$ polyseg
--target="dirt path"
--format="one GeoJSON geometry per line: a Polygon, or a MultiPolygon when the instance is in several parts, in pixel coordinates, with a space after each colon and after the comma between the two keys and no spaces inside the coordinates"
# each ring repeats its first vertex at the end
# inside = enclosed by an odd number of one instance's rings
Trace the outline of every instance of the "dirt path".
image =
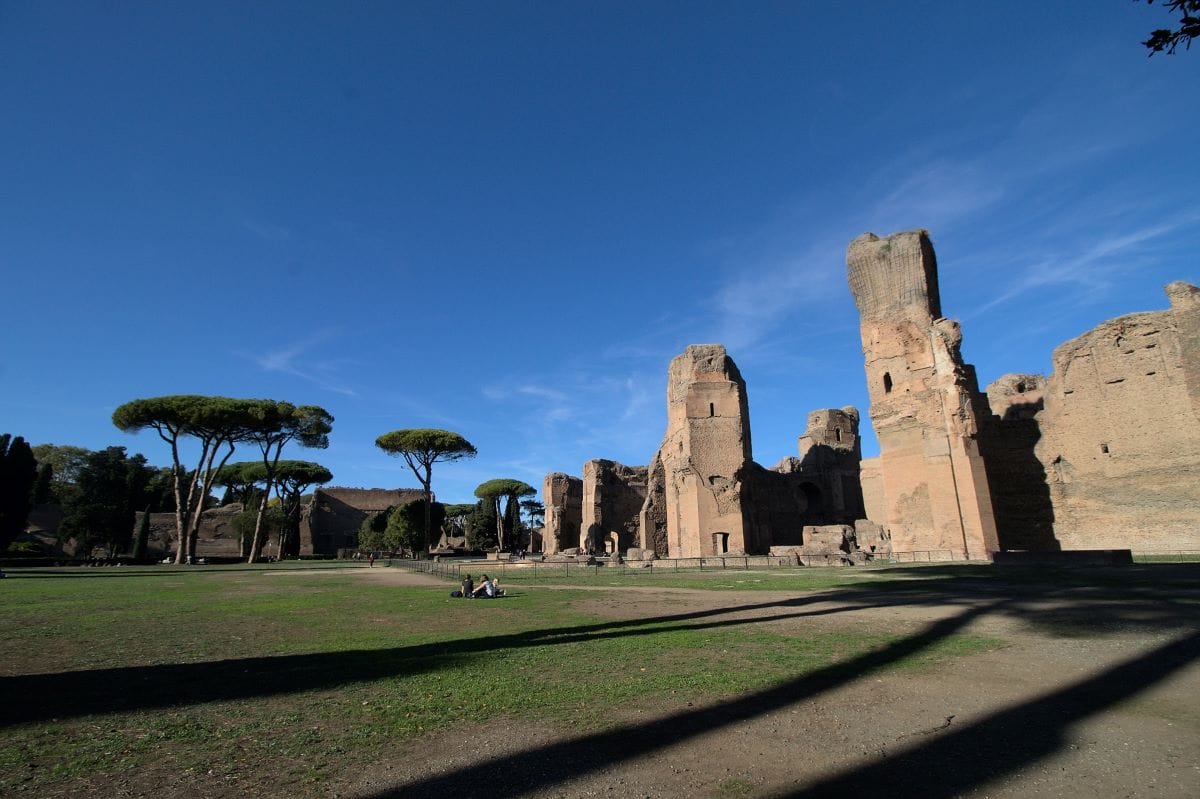
{"type": "MultiPolygon", "coordinates": [[[[1001,596],[985,593],[950,596],[911,592],[856,595],[852,603],[834,595],[752,591],[719,592],[638,587],[590,591],[578,609],[608,618],[646,618],[679,613],[711,614],[713,618],[751,618],[773,631],[794,634],[825,627],[902,632],[907,637],[874,657],[754,694],[702,702],[650,700],[612,707],[616,731],[593,733],[493,719],[470,730],[455,730],[405,746],[390,763],[345,781],[338,794],[360,798],[464,796],[578,797],[989,796],[1195,797],[1200,794],[1200,618],[1194,596],[1114,595],[1101,591],[1041,591],[1001,596]],[[993,636],[1003,643],[983,653],[949,659],[919,672],[877,667],[954,631],[993,636]]],[[[385,569],[388,580],[424,579],[445,586],[444,580],[385,569]]]]}

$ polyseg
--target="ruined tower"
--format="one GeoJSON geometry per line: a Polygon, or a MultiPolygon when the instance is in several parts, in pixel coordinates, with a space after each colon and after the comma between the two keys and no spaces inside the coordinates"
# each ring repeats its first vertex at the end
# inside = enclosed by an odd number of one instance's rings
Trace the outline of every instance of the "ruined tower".
{"type": "Polygon", "coordinates": [[[664,439],[650,465],[647,497],[641,513],[641,546],[662,555],[689,558],[760,549],[748,523],[743,493],[743,475],[751,463],[751,445],[746,387],[738,369],[721,344],[689,345],[684,353],[671,360],[668,377],[668,424],[664,439]]]}
{"type": "Polygon", "coordinates": [[[941,316],[934,249],[925,231],[909,231],[882,238],[867,233],[851,242],[847,254],[848,280],[860,314],[860,327],[871,406],[869,413],[880,443],[879,471],[886,519],[872,519],[890,527],[894,551],[938,550],[974,559],[987,557],[997,549],[997,535],[984,464],[978,448],[978,416],[983,405],[972,366],[963,363],[959,350],[961,334],[958,324],[941,316]]]}
{"type": "Polygon", "coordinates": [[[557,472],[547,474],[544,480],[542,496],[545,506],[545,520],[543,536],[543,546],[545,554],[553,554],[565,549],[577,547],[580,541],[581,531],[583,491],[580,478],[557,472]]]}

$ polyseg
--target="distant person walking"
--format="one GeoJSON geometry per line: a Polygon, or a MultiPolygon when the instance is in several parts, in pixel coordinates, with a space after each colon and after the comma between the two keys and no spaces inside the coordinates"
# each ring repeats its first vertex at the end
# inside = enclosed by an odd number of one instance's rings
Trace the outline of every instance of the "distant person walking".
{"type": "Polygon", "coordinates": [[[375,560],[375,555],[373,551],[368,555],[369,567],[373,567],[375,560]]]}

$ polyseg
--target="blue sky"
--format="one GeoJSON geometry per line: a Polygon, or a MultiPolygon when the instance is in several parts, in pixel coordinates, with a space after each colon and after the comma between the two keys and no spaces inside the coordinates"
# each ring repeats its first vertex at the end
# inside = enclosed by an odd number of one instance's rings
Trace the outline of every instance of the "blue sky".
{"type": "Polygon", "coordinates": [[[755,460],[768,466],[792,453],[811,409],[867,404],[856,312],[845,281],[844,248],[859,233],[929,228],[939,255],[944,313],[963,322],[965,354],[984,384],[1007,372],[1048,371],[1052,347],[1117,314],[1166,307],[1161,285],[1178,278],[1200,283],[1200,161],[1197,157],[1199,52],[1149,58],[1139,42],[1171,18],[1159,7],[1118,0],[1013,2],[706,3],[702,2],[3,3],[0,11],[0,261],[6,323],[0,342],[0,429],[40,443],[127,447],[163,464],[170,454],[151,432],[129,437],[111,426],[111,410],[129,399],[177,392],[275,398],[325,406],[336,418],[330,449],[287,453],[325,463],[342,486],[415,486],[403,463],[374,448],[377,435],[401,427],[448,427],[476,444],[479,458],[435,468],[434,489],[444,501],[469,501],[477,483],[502,476],[539,484],[545,471],[579,472],[589,457],[645,464],[664,433],[666,365],[689,343],[723,342],[748,381],[755,460]]]}

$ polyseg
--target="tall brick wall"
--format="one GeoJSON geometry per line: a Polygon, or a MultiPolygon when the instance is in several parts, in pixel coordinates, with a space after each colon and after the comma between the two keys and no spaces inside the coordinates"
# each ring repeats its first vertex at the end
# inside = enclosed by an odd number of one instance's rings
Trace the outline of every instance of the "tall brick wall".
{"type": "Polygon", "coordinates": [[[1046,384],[1044,409],[1036,415],[1042,435],[1035,452],[1046,472],[1054,513],[1054,533],[1062,548],[1126,547],[1138,550],[1200,549],[1200,415],[1197,404],[1200,368],[1200,291],[1178,282],[1167,288],[1173,307],[1165,311],[1132,314],[1113,319],[1056,348],[1053,358],[1054,369],[1046,384]]]}
{"type": "Polygon", "coordinates": [[[878,521],[889,527],[895,551],[945,550],[970,558],[985,558],[998,547],[990,494],[978,440],[980,408],[984,405],[972,368],[964,363],[959,352],[961,333],[958,324],[941,316],[936,260],[927,234],[921,230],[880,238],[868,233],[852,241],[847,253],[848,280],[860,314],[860,328],[870,400],[870,416],[880,443],[879,470],[886,516],[878,521]]]}

